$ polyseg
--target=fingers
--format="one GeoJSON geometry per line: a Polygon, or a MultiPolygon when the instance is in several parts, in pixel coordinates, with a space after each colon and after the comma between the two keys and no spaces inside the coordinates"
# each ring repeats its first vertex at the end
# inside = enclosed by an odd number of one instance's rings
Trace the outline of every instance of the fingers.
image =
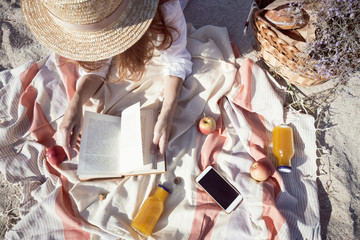
{"type": "Polygon", "coordinates": [[[69,160],[73,159],[72,158],[72,150],[69,143],[70,143],[70,131],[60,126],[59,133],[60,131],[60,137],[59,142],[60,144],[63,148],[69,160]]]}
{"type": "Polygon", "coordinates": [[[59,130],[59,136],[60,134],[58,141],[63,148],[69,160],[76,156],[78,151],[79,151],[79,138],[82,125],[82,111],[81,111],[77,109],[68,108],[68,109],[64,115],[63,121],[60,125],[59,130]]]}
{"type": "Polygon", "coordinates": [[[80,133],[81,129],[79,126],[75,125],[72,132],[70,140],[70,146],[73,148],[75,148],[78,140],[78,137],[80,133]]]}
{"type": "Polygon", "coordinates": [[[62,125],[60,126],[59,131],[60,135],[58,140],[60,144],[63,148],[69,160],[76,156],[77,152],[79,152],[80,146],[80,133],[81,129],[82,128],[75,124],[74,125],[70,125],[69,128],[66,127],[62,125]]]}
{"type": "Polygon", "coordinates": [[[166,134],[163,134],[160,139],[158,146],[159,146],[159,151],[161,155],[164,155],[165,154],[166,144],[167,146],[167,141],[166,134]]]}
{"type": "Polygon", "coordinates": [[[160,140],[160,136],[157,131],[154,132],[153,143],[154,145],[158,145],[158,144],[160,140]]]}
{"type": "Polygon", "coordinates": [[[78,153],[80,149],[80,141],[79,139],[75,140],[73,144],[70,145],[70,138],[73,138],[73,136],[71,136],[68,134],[67,134],[63,136],[65,137],[61,137],[60,145],[62,146],[69,160],[70,160],[77,155],[77,151],[78,153]],[[65,140],[68,139],[68,141],[65,140]]]}
{"type": "Polygon", "coordinates": [[[151,153],[154,154],[158,151],[158,146],[160,139],[160,137],[158,133],[156,132],[154,132],[154,135],[152,144],[151,149],[151,153]]]}
{"type": "Polygon", "coordinates": [[[75,150],[78,152],[80,151],[80,146],[81,134],[79,134],[79,135],[76,142],[75,150]]]}
{"type": "Polygon", "coordinates": [[[164,132],[162,135],[155,133],[154,134],[153,143],[151,151],[153,154],[158,153],[159,153],[164,156],[167,143],[167,139],[166,135],[168,135],[164,132]]]}

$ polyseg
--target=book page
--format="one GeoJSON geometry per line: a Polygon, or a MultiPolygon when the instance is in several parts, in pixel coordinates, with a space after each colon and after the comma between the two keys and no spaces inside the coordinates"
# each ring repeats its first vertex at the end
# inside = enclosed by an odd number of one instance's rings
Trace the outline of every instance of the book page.
{"type": "Polygon", "coordinates": [[[153,111],[151,110],[142,110],[141,113],[141,127],[143,151],[143,165],[151,164],[154,160],[153,158],[154,158],[153,154],[150,154],[151,152],[153,133],[152,129],[155,123],[154,124],[153,118],[154,120],[153,111]]]}
{"type": "MultiPolygon", "coordinates": [[[[140,131],[139,139],[136,140],[141,144],[139,149],[135,151],[141,152],[141,159],[138,155],[137,167],[135,167],[133,160],[135,156],[134,152],[135,148],[129,153],[133,155],[131,162],[128,162],[128,160],[124,160],[123,155],[124,157],[123,149],[121,149],[120,158],[120,167],[122,174],[127,175],[131,175],[148,174],[155,173],[166,172],[166,166],[164,157],[157,159],[157,155],[152,153],[151,149],[152,147],[153,133],[157,115],[155,109],[142,109],[135,114],[140,114],[140,118],[138,118],[138,121],[134,121],[134,117],[131,118],[132,125],[135,126],[135,124],[140,124],[139,128],[135,131],[140,131]],[[129,165],[125,172],[124,165],[129,165]]],[[[122,130],[124,127],[125,119],[129,117],[126,115],[122,114],[122,130]]],[[[138,136],[132,130],[132,137],[138,136]]],[[[130,112],[129,116],[134,116],[130,112]]],[[[126,144],[130,144],[127,140],[126,144]]],[[[125,138],[128,140],[129,138],[125,138]]]]}
{"type": "Polygon", "coordinates": [[[121,172],[124,173],[143,167],[142,135],[141,131],[140,112],[140,104],[139,102],[123,110],[121,116],[122,120],[121,124],[120,143],[120,152],[119,159],[121,172]]]}
{"type": "Polygon", "coordinates": [[[120,167],[118,160],[120,139],[119,138],[121,118],[114,116],[106,115],[90,112],[85,112],[83,130],[81,140],[79,159],[78,172],[79,175],[86,175],[90,174],[95,175],[104,175],[113,174],[118,175],[120,167]]]}
{"type": "Polygon", "coordinates": [[[138,170],[138,172],[146,172],[150,173],[159,172],[165,172],[166,170],[164,157],[158,155],[153,153],[151,148],[153,147],[153,134],[157,116],[157,112],[153,109],[141,109],[141,128],[143,148],[143,166],[141,170],[138,170]]]}

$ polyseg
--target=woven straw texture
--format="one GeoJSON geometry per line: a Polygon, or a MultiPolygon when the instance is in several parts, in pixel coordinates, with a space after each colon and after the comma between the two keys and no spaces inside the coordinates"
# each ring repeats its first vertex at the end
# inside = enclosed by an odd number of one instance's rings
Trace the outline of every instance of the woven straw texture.
{"type": "Polygon", "coordinates": [[[38,40],[49,49],[53,50],[58,54],[69,59],[83,61],[96,61],[109,58],[123,52],[130,47],[140,39],[149,27],[156,12],[158,4],[158,0],[129,0],[125,9],[117,18],[117,20],[109,24],[105,27],[99,30],[93,31],[85,31],[73,28],[63,24],[61,21],[73,24],[89,24],[98,22],[112,14],[121,3],[121,0],[111,0],[107,1],[93,0],[47,0],[22,0],[21,5],[26,21],[31,31],[38,40]]]}
{"type": "Polygon", "coordinates": [[[271,67],[275,72],[281,76],[288,82],[298,86],[304,86],[306,87],[320,84],[328,80],[328,79],[318,75],[314,70],[309,67],[312,64],[307,60],[303,59],[299,59],[299,56],[303,56],[302,51],[297,48],[295,39],[291,44],[281,38],[283,34],[266,20],[263,15],[265,11],[261,9],[252,14],[251,24],[257,45],[257,50],[259,55],[269,67],[271,67]],[[305,73],[304,69],[308,69],[305,73]]]}

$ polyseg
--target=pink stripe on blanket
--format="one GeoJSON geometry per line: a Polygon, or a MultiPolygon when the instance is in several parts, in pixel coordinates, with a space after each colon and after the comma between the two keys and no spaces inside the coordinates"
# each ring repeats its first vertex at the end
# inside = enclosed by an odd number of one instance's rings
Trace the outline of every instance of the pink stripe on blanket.
{"type": "Polygon", "coordinates": [[[247,110],[247,111],[251,111],[252,107],[251,105],[252,93],[252,74],[253,62],[249,59],[245,59],[239,70],[236,74],[235,78],[235,82],[239,84],[240,83],[241,85],[240,92],[238,93],[233,101],[238,105],[247,110]]]}
{"type": "MultiPolygon", "coordinates": [[[[211,239],[211,234],[218,215],[221,211],[220,207],[215,203],[207,193],[198,187],[197,192],[197,205],[193,221],[191,233],[189,239],[193,240],[202,239],[211,239]]],[[[221,114],[217,120],[217,128],[216,132],[206,137],[205,141],[201,150],[200,156],[200,160],[198,164],[200,171],[204,170],[208,166],[210,165],[216,168],[218,155],[222,149],[226,141],[226,132],[223,128],[223,122],[221,114]]]]}
{"type": "Polygon", "coordinates": [[[26,70],[20,74],[20,80],[22,87],[22,92],[20,98],[20,104],[26,107],[27,108],[27,112],[26,113],[28,118],[30,122],[32,122],[33,114],[33,109],[34,105],[37,95],[37,90],[32,86],[30,84],[38,72],[39,71],[38,66],[35,62],[33,65],[26,70]]]}
{"type": "Polygon", "coordinates": [[[69,100],[72,99],[73,96],[76,90],[76,82],[78,79],[78,68],[76,64],[61,56],[59,56],[59,61],[60,69],[65,88],[66,88],[67,95],[69,100]]]}
{"type": "Polygon", "coordinates": [[[30,123],[29,134],[30,132],[35,139],[40,143],[47,147],[49,147],[55,144],[55,140],[53,138],[55,131],[51,126],[48,121],[40,106],[36,101],[37,96],[37,92],[35,88],[30,85],[25,90],[22,94],[20,98],[20,104],[27,108],[26,114],[28,119],[30,123]]]}
{"type": "Polygon", "coordinates": [[[275,200],[278,193],[277,190],[278,187],[277,182],[273,176],[263,183],[263,210],[262,217],[266,224],[268,231],[268,239],[279,239],[278,233],[279,233],[281,228],[285,222],[285,218],[283,217],[281,213],[278,209],[275,204],[275,200]]]}
{"type": "Polygon", "coordinates": [[[39,71],[38,66],[35,62],[30,68],[20,74],[20,81],[22,85],[22,93],[19,102],[27,109],[26,114],[29,121],[31,125],[28,131],[29,131],[38,142],[48,147],[54,145],[55,143],[54,139],[52,138],[55,132],[55,130],[51,127],[40,106],[36,101],[37,96],[38,94],[36,89],[30,84],[38,72],[39,71]]]}
{"type": "Polygon", "coordinates": [[[254,80],[252,77],[253,62],[247,58],[243,63],[238,73],[242,84],[242,87],[239,93],[234,99],[234,103],[239,106],[247,122],[251,129],[251,134],[248,140],[249,142],[250,155],[257,161],[265,162],[271,169],[273,173],[271,177],[263,183],[263,211],[262,216],[268,228],[268,239],[278,239],[278,233],[285,222],[285,219],[275,205],[275,199],[280,192],[281,178],[279,174],[271,162],[267,157],[267,147],[269,140],[266,133],[265,120],[263,116],[252,111],[251,98],[252,100],[252,85],[254,80]]]}
{"type": "Polygon", "coordinates": [[[34,63],[33,65],[26,70],[20,74],[20,79],[22,86],[23,93],[25,90],[29,85],[38,72],[39,71],[37,63],[34,63]]]}
{"type": "Polygon", "coordinates": [[[47,147],[49,147],[55,145],[55,141],[53,137],[56,131],[55,131],[49,123],[39,104],[35,102],[33,110],[33,117],[31,125],[29,131],[37,141],[47,147]]]}
{"type": "Polygon", "coordinates": [[[267,157],[267,146],[269,141],[266,133],[266,129],[264,123],[264,117],[256,113],[247,111],[248,110],[241,109],[242,113],[245,118],[251,129],[251,135],[249,141],[250,154],[256,161],[267,157]]]}
{"type": "MultiPolygon", "coordinates": [[[[30,85],[23,90],[23,92],[20,97],[19,103],[25,107],[26,107],[26,114],[28,119],[31,124],[33,120],[33,112],[34,106],[37,96],[37,91],[34,87],[30,85]]],[[[22,86],[23,86],[24,89],[24,83],[22,86]]],[[[21,77],[20,80],[21,82],[21,77]]]]}
{"type": "Polygon", "coordinates": [[[284,223],[285,219],[275,205],[275,200],[280,191],[281,178],[271,161],[267,158],[266,154],[267,150],[268,140],[266,133],[266,129],[264,124],[264,120],[263,116],[253,113],[248,112],[245,110],[241,110],[251,128],[252,132],[249,141],[250,154],[256,161],[260,161],[265,163],[271,169],[272,175],[267,181],[263,183],[263,211],[262,216],[267,226],[269,235],[269,239],[277,239],[277,234],[284,223]]]}
{"type": "Polygon", "coordinates": [[[69,184],[68,179],[51,166],[48,162],[47,165],[50,173],[59,177],[61,181],[61,187],[56,197],[55,207],[55,211],[62,221],[64,234],[64,239],[69,240],[75,239],[80,240],[90,239],[90,234],[82,229],[82,224],[80,219],[76,215],[72,206],[71,198],[69,192],[69,184]]]}
{"type": "Polygon", "coordinates": [[[266,154],[267,150],[268,140],[266,133],[266,129],[264,124],[264,120],[263,116],[242,109],[243,114],[251,128],[252,132],[249,141],[250,155],[257,161],[265,162],[267,166],[271,167],[272,175],[267,181],[263,183],[263,210],[262,217],[266,224],[268,229],[269,239],[277,239],[277,234],[284,223],[285,219],[275,205],[275,200],[278,194],[281,190],[280,185],[281,178],[279,174],[275,169],[271,161],[267,158],[266,154]]]}
{"type": "MultiPolygon", "coordinates": [[[[200,160],[198,164],[200,171],[203,171],[206,167],[210,165],[216,168],[218,154],[221,151],[226,139],[226,132],[224,128],[223,127],[223,119],[221,115],[217,118],[216,125],[217,126],[216,130],[214,133],[207,136],[201,150],[200,156],[200,160]]],[[[222,100],[222,98],[219,102],[220,105],[222,100]]]]}

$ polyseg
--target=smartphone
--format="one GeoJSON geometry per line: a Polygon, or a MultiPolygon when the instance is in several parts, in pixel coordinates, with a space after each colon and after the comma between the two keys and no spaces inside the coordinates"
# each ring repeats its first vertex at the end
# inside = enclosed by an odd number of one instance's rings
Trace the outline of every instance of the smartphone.
{"type": "Polygon", "coordinates": [[[200,173],[200,174],[195,180],[212,198],[226,213],[230,213],[239,205],[243,198],[239,191],[236,189],[222,176],[212,167],[208,166],[205,170],[200,173]]]}

